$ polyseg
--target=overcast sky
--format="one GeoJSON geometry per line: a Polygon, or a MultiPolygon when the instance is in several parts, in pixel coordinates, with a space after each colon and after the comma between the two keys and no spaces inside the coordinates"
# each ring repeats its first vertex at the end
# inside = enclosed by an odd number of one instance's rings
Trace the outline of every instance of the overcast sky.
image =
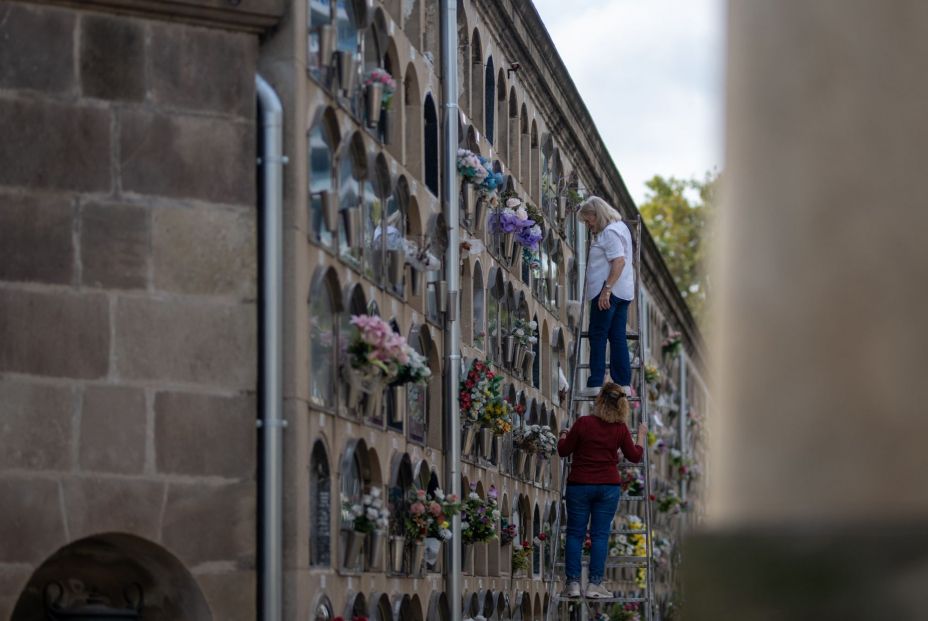
{"type": "Polygon", "coordinates": [[[655,175],[701,178],[708,171],[722,168],[722,105],[724,9],[722,0],[533,0],[635,201],[641,204],[646,194],[645,181],[655,175]]]}

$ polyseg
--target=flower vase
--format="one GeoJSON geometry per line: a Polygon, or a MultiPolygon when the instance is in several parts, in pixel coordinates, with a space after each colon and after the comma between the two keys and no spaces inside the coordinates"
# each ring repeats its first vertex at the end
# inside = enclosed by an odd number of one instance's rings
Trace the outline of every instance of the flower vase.
{"type": "Polygon", "coordinates": [[[521,477],[524,471],[528,455],[526,451],[518,447],[514,447],[513,454],[513,473],[521,477]]]}
{"type": "Polygon", "coordinates": [[[335,61],[340,90],[346,95],[350,97],[354,89],[357,77],[357,72],[358,64],[354,52],[339,50],[335,52],[335,61]]]}
{"type": "Polygon", "coordinates": [[[554,295],[554,305],[557,307],[561,298],[561,285],[559,284],[555,284],[554,295]]]}
{"type": "Polygon", "coordinates": [[[389,283],[395,286],[399,286],[402,282],[403,272],[405,265],[405,252],[402,250],[387,250],[387,271],[389,283]]]}
{"type": "Polygon", "coordinates": [[[466,424],[463,429],[463,435],[461,445],[461,451],[463,455],[468,455],[472,453],[477,430],[475,425],[471,424],[466,424]]]}
{"type": "Polygon", "coordinates": [[[527,378],[531,376],[535,357],[535,351],[527,351],[524,364],[524,370],[523,377],[527,378]]]}
{"type": "Polygon", "coordinates": [[[383,387],[379,382],[368,382],[362,389],[366,395],[364,410],[364,417],[367,419],[373,419],[379,417],[381,411],[383,387]]]}
{"type": "Polygon", "coordinates": [[[416,577],[421,577],[425,550],[425,541],[415,541],[412,546],[410,560],[410,568],[409,575],[416,577]]]}
{"type": "Polygon", "coordinates": [[[552,277],[546,277],[547,291],[547,296],[549,300],[553,298],[555,294],[556,278],[552,277]]]}
{"type": "Polygon", "coordinates": [[[484,459],[489,460],[491,456],[494,433],[490,428],[482,427],[479,432],[479,438],[480,454],[484,459]]]}
{"type": "Polygon", "coordinates": [[[566,216],[567,198],[566,196],[559,196],[557,202],[557,215],[559,220],[563,220],[566,216]]]}
{"type": "Polygon", "coordinates": [[[546,468],[547,462],[547,458],[543,456],[538,456],[537,461],[538,467],[535,474],[535,483],[542,485],[544,484],[544,475],[546,468]]]}
{"type": "Polygon", "coordinates": [[[508,366],[510,362],[510,348],[512,344],[512,337],[504,337],[500,339],[500,359],[504,366],[508,366]]]}
{"type": "Polygon", "coordinates": [[[511,262],[513,254],[516,239],[514,233],[504,233],[502,237],[502,244],[501,253],[503,257],[507,262],[511,262]]]}
{"type": "Polygon", "coordinates": [[[366,533],[353,530],[348,530],[346,534],[346,538],[344,566],[349,569],[360,569],[361,563],[361,556],[364,546],[364,542],[366,538],[366,533]]]}
{"type": "Polygon", "coordinates": [[[475,193],[474,186],[469,183],[464,183],[462,188],[464,204],[464,208],[470,227],[474,228],[476,224],[475,213],[476,209],[475,198],[475,193]]]}
{"type": "Polygon", "coordinates": [[[332,63],[332,57],[335,51],[336,41],[336,35],[335,26],[331,24],[325,24],[318,27],[319,51],[319,62],[321,67],[330,67],[332,63]]]}
{"type": "Polygon", "coordinates": [[[358,372],[352,369],[346,367],[346,371],[342,374],[347,386],[347,391],[346,406],[350,413],[356,412],[360,404],[362,395],[362,381],[358,372]]]}
{"type": "Polygon", "coordinates": [[[524,369],[525,359],[528,352],[523,344],[517,344],[515,348],[515,357],[514,355],[515,363],[514,368],[519,371],[520,375],[524,369]]]}
{"type": "Polygon", "coordinates": [[[516,341],[514,336],[508,336],[504,338],[506,343],[505,347],[505,351],[506,355],[505,362],[506,365],[511,367],[515,358],[516,341]]]}
{"type": "Polygon", "coordinates": [[[357,207],[341,209],[341,212],[345,234],[346,242],[349,248],[354,248],[359,240],[358,236],[361,229],[361,210],[357,207]]]}
{"type": "Polygon", "coordinates": [[[526,471],[523,476],[526,481],[533,482],[535,476],[537,457],[535,453],[530,453],[526,461],[526,471]]]}
{"type": "Polygon", "coordinates": [[[425,552],[424,557],[426,569],[435,569],[437,566],[439,556],[441,549],[441,540],[437,538],[428,537],[424,539],[425,547],[425,552]]]}
{"type": "Polygon", "coordinates": [[[334,233],[337,231],[338,223],[338,203],[336,194],[328,190],[323,190],[319,192],[322,209],[322,213],[326,228],[329,232],[334,233]]]}
{"type": "Polygon", "coordinates": [[[400,535],[391,537],[389,541],[390,553],[390,573],[395,574],[401,574],[403,571],[403,564],[406,547],[406,540],[404,536],[400,535]]]}
{"type": "Polygon", "coordinates": [[[473,227],[478,231],[483,231],[484,229],[483,215],[485,208],[485,198],[479,193],[475,192],[474,199],[474,208],[473,206],[474,218],[473,227]]]}
{"type": "Polygon", "coordinates": [[[365,106],[367,122],[368,127],[375,128],[379,122],[382,108],[383,96],[383,83],[375,82],[366,85],[365,90],[365,106]]]}
{"type": "Polygon", "coordinates": [[[367,559],[368,563],[367,566],[369,570],[375,570],[381,566],[383,553],[383,531],[376,530],[371,532],[368,541],[367,559]]]}

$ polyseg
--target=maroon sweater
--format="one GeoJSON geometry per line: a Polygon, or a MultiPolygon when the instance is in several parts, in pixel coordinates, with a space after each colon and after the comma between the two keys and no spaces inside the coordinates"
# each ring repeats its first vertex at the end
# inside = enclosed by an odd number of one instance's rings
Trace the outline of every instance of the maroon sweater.
{"type": "Polygon", "coordinates": [[[620,478],[617,468],[619,459],[617,452],[620,448],[625,458],[634,463],[638,463],[643,455],[643,448],[634,443],[628,427],[623,423],[608,423],[593,415],[581,416],[570,429],[566,437],[561,438],[558,443],[558,454],[562,457],[573,456],[567,483],[588,484],[620,484],[620,478]]]}

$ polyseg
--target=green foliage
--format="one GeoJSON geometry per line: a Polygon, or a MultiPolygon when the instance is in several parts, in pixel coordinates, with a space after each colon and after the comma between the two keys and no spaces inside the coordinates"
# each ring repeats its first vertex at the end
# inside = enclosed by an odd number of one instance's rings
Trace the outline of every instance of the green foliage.
{"type": "Polygon", "coordinates": [[[710,287],[705,268],[705,260],[708,244],[709,223],[715,211],[720,174],[707,173],[703,180],[656,176],[646,182],[649,191],[644,202],[639,209],[681,293],[697,320],[701,323],[710,287]]]}

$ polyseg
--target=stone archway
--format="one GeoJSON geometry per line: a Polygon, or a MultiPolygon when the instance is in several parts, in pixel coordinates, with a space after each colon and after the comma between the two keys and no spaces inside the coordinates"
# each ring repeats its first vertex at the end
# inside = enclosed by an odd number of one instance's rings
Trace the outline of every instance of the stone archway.
{"type": "Polygon", "coordinates": [[[46,618],[44,596],[45,586],[57,581],[62,587],[61,607],[67,608],[85,603],[92,592],[100,595],[110,607],[128,608],[124,593],[135,583],[141,586],[143,597],[142,617],[147,621],[172,621],[178,619],[193,621],[207,621],[213,618],[207,602],[196,581],[186,568],[175,556],[159,545],[136,536],[119,533],[108,533],[81,539],[62,547],[43,562],[33,574],[18,598],[10,621],[29,621],[46,618]]]}

